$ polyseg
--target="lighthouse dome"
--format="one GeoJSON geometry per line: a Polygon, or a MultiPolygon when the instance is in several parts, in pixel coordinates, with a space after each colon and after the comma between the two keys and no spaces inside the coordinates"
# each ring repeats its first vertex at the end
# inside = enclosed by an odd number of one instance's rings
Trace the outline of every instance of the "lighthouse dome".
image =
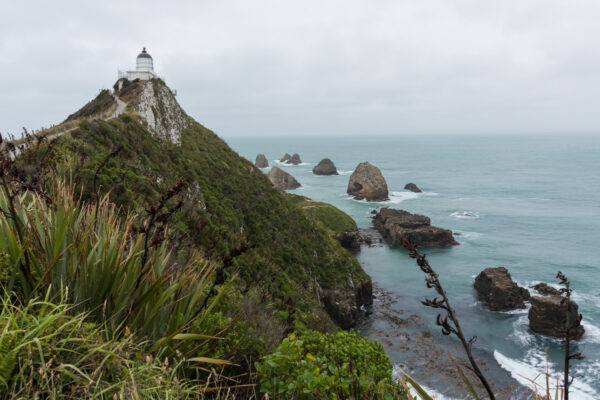
{"type": "Polygon", "coordinates": [[[144,47],[141,53],[137,56],[136,63],[136,71],[143,72],[154,72],[153,67],[153,60],[149,53],[148,54],[145,47],[144,47]]]}

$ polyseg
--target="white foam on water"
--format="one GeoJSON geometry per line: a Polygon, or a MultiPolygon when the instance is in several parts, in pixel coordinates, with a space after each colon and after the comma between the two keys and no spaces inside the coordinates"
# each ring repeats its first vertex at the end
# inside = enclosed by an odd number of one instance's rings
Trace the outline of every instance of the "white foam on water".
{"type": "Polygon", "coordinates": [[[584,319],[582,322],[582,325],[585,330],[585,332],[580,342],[594,343],[596,344],[600,343],[600,327],[594,325],[588,322],[584,319]]]}
{"type": "Polygon", "coordinates": [[[420,194],[427,197],[432,197],[439,196],[439,193],[435,192],[424,191],[420,194]]]}
{"type": "MultiPolygon", "coordinates": [[[[545,356],[541,353],[528,352],[528,353],[523,361],[512,359],[504,355],[497,350],[494,350],[494,357],[501,367],[509,372],[513,378],[523,385],[535,391],[537,383],[537,392],[545,391],[545,379],[546,363],[545,356]]],[[[575,379],[569,391],[570,398],[576,400],[597,400],[600,394],[595,391],[592,387],[581,379],[575,379]]],[[[554,393],[557,378],[562,382],[562,371],[556,371],[553,364],[549,363],[548,370],[550,378],[551,393],[554,393]]]]}
{"type": "Polygon", "coordinates": [[[480,218],[480,214],[476,212],[472,211],[458,211],[451,213],[449,216],[461,219],[478,219],[480,218]]]}
{"type": "Polygon", "coordinates": [[[295,167],[298,166],[308,166],[313,164],[311,163],[309,163],[303,162],[299,164],[283,163],[279,161],[281,160],[275,159],[277,160],[272,160],[276,163],[283,166],[295,167]]]}
{"type": "Polygon", "coordinates": [[[338,174],[341,175],[348,175],[353,173],[353,171],[351,170],[347,170],[341,171],[343,170],[338,170],[338,174]]]}
{"type": "Polygon", "coordinates": [[[456,237],[459,241],[462,237],[463,238],[467,240],[475,240],[481,237],[484,234],[477,232],[472,232],[454,231],[461,234],[456,237]]]}
{"type": "Polygon", "coordinates": [[[407,200],[415,199],[421,196],[420,195],[419,193],[409,192],[391,192],[390,191],[389,200],[381,203],[386,203],[397,204],[401,203],[407,200]]]}

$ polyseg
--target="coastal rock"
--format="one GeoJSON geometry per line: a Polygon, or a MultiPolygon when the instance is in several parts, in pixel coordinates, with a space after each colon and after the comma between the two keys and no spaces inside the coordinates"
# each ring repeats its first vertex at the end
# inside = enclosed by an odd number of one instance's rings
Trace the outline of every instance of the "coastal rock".
{"type": "Polygon", "coordinates": [[[563,298],[559,296],[541,297],[543,296],[535,296],[530,299],[531,305],[528,316],[529,320],[529,327],[533,332],[548,336],[561,337],[565,337],[564,330],[569,304],[570,303],[571,310],[569,314],[569,321],[572,323],[571,338],[576,340],[581,338],[585,331],[579,320],[578,305],[572,300],[561,304],[563,298]]]}
{"type": "Polygon", "coordinates": [[[342,246],[347,249],[355,251],[360,249],[361,242],[361,238],[358,231],[348,231],[334,235],[334,238],[339,241],[342,246]]]}
{"type": "Polygon", "coordinates": [[[493,268],[487,268],[480,273],[475,279],[474,286],[478,294],[479,299],[485,302],[492,311],[505,311],[519,308],[521,309],[525,308],[524,301],[529,299],[530,295],[528,290],[520,287],[513,281],[507,269],[503,267],[497,267],[493,268]]]}
{"type": "Polygon", "coordinates": [[[350,177],[347,189],[347,193],[353,195],[355,199],[359,200],[364,199],[368,201],[381,201],[388,200],[388,189],[387,184],[380,170],[376,167],[367,162],[361,162],[356,168],[350,177]]]}
{"type": "Polygon", "coordinates": [[[421,193],[422,191],[417,185],[411,182],[411,183],[406,184],[404,188],[406,190],[417,193],[421,193]]]}
{"type": "Polygon", "coordinates": [[[278,161],[281,163],[286,163],[291,159],[291,155],[289,153],[285,153],[285,155],[278,161]]]}
{"type": "Polygon", "coordinates": [[[532,286],[530,287],[535,290],[539,293],[543,295],[549,296],[553,296],[560,295],[560,294],[559,290],[547,284],[542,282],[532,286]]]}
{"type": "Polygon", "coordinates": [[[372,305],[373,301],[372,287],[372,283],[370,279],[362,280],[358,285],[354,285],[347,289],[320,289],[320,298],[325,309],[334,321],[343,329],[348,329],[354,326],[360,319],[362,315],[361,307],[364,306],[372,305]]]}
{"type": "Polygon", "coordinates": [[[265,168],[269,166],[268,161],[264,154],[258,154],[256,158],[255,163],[256,167],[261,168],[265,168]]]}
{"type": "Polygon", "coordinates": [[[299,182],[292,176],[279,168],[274,166],[268,173],[267,176],[273,185],[277,188],[282,190],[286,190],[295,189],[301,186],[299,182]]]}
{"type": "Polygon", "coordinates": [[[459,244],[454,238],[451,230],[435,227],[430,225],[430,218],[422,215],[414,214],[403,210],[399,210],[383,207],[373,218],[373,224],[390,246],[402,246],[405,239],[409,240],[414,244],[418,246],[429,247],[445,247],[459,244]]]}
{"type": "Polygon", "coordinates": [[[313,169],[313,173],[317,175],[338,175],[337,169],[336,168],[333,162],[328,158],[323,158],[313,169]]]}
{"type": "Polygon", "coordinates": [[[294,153],[286,162],[288,164],[298,165],[302,163],[302,162],[298,153],[294,153]]]}

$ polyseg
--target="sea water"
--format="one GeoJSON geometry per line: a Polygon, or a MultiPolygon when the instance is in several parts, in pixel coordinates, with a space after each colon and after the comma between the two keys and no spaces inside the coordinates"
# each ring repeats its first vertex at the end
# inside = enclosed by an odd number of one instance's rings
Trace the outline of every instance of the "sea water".
{"type": "MultiPolygon", "coordinates": [[[[450,248],[426,250],[431,264],[438,273],[467,335],[477,335],[476,349],[507,371],[521,384],[531,386],[530,380],[546,369],[546,353],[551,373],[561,375],[563,355],[560,340],[534,335],[528,331],[527,309],[505,313],[486,310],[476,299],[472,284],[476,275],[486,267],[505,266],[519,285],[528,287],[537,282],[546,282],[557,287],[556,273],[560,270],[569,278],[587,332],[573,350],[585,354],[585,361],[572,361],[572,372],[576,377],[571,392],[572,399],[600,399],[600,138],[591,136],[417,136],[381,137],[368,135],[363,137],[249,138],[226,138],[229,145],[241,155],[254,162],[257,153],[264,153],[271,164],[290,172],[303,186],[291,192],[333,204],[353,217],[361,229],[371,226],[371,211],[378,207],[385,206],[430,216],[432,225],[454,230],[461,245],[450,248]],[[356,201],[346,193],[349,176],[358,163],[366,160],[380,168],[388,184],[391,200],[383,202],[356,201]],[[334,162],[340,174],[336,176],[319,176],[312,174],[312,168],[325,156],[334,162]],[[297,166],[282,165],[277,161],[286,153],[300,153],[303,163],[297,166]],[[407,182],[415,182],[424,192],[416,194],[402,189],[407,182]]],[[[363,267],[380,287],[401,297],[398,307],[421,314],[433,334],[439,334],[435,322],[435,311],[422,306],[419,301],[433,293],[424,286],[423,274],[402,249],[385,247],[364,248],[357,256],[363,267]]],[[[443,394],[445,388],[433,388],[443,394]]]]}

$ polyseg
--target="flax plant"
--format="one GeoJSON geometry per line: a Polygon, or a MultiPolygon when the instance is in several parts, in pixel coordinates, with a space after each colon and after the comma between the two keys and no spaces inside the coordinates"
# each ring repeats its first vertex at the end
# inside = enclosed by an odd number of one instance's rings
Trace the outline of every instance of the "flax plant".
{"type": "MultiPolygon", "coordinates": [[[[217,303],[231,282],[225,282],[216,295],[203,308],[204,300],[209,294],[215,271],[213,264],[195,255],[183,264],[176,262],[170,251],[167,243],[160,243],[149,250],[147,262],[143,263],[144,252],[143,237],[134,233],[135,214],[121,220],[105,195],[95,207],[78,201],[71,188],[59,180],[52,194],[53,203],[49,204],[39,196],[26,192],[12,199],[20,223],[28,234],[25,240],[20,240],[16,232],[15,219],[3,212],[0,216],[0,251],[8,255],[8,265],[18,265],[26,257],[29,261],[29,272],[34,281],[32,296],[50,287],[51,295],[61,295],[80,312],[87,311],[94,320],[106,323],[108,328],[117,331],[133,330],[138,336],[146,338],[154,344],[151,348],[172,354],[177,350],[191,354],[207,341],[214,338],[197,333],[193,330],[217,303]]],[[[7,209],[9,200],[4,193],[0,193],[0,209],[7,209]]],[[[16,267],[13,273],[26,279],[16,267]]]]}

